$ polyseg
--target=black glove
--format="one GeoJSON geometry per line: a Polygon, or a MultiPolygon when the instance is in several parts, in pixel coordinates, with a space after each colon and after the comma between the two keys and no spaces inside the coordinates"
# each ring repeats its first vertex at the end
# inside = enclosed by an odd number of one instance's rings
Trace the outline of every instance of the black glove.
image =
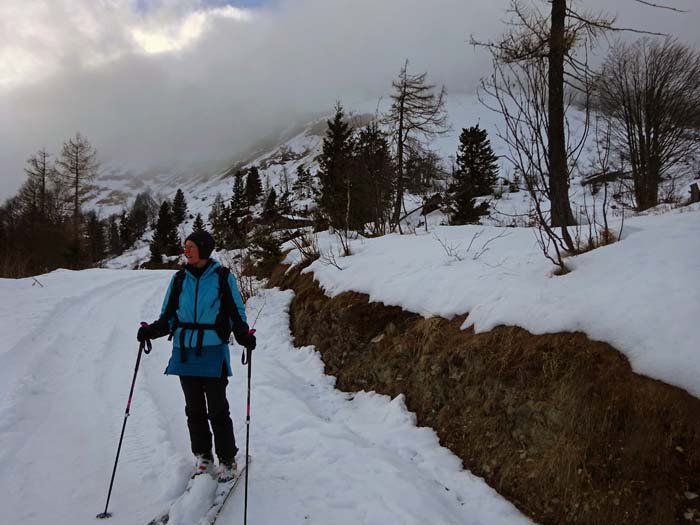
{"type": "Polygon", "coordinates": [[[151,339],[150,325],[143,325],[139,327],[137,334],[137,341],[139,342],[143,342],[151,339]]]}
{"type": "Polygon", "coordinates": [[[165,319],[161,318],[156,321],[148,325],[142,326],[139,329],[137,333],[137,340],[141,342],[158,338],[169,334],[170,330],[169,323],[165,319]]]}
{"type": "Polygon", "coordinates": [[[234,334],[235,339],[240,345],[245,347],[248,351],[252,351],[256,346],[256,339],[255,335],[246,331],[240,333],[234,334]]]}

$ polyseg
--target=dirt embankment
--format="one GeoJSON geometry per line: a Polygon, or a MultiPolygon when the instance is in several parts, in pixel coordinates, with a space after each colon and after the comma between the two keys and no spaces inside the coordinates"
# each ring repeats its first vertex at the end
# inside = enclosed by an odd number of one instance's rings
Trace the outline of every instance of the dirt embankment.
{"type": "Polygon", "coordinates": [[[462,459],[465,467],[480,476],[534,520],[544,524],[574,523],[597,524],[625,523],[644,524],[700,523],[700,484],[700,401],[682,390],[633,373],[626,358],[607,344],[591,341],[583,333],[563,333],[537,336],[517,327],[499,327],[487,333],[476,334],[471,330],[460,330],[462,319],[424,318],[396,308],[368,302],[367,296],[348,292],[329,300],[311,277],[293,270],[286,274],[280,266],[272,276],[271,285],[294,289],[296,295],[291,306],[291,327],[297,345],[314,344],[323,357],[327,373],[336,376],[338,388],[347,391],[372,390],[392,396],[404,393],[409,409],[416,412],[419,425],[435,428],[442,443],[462,459]]]}

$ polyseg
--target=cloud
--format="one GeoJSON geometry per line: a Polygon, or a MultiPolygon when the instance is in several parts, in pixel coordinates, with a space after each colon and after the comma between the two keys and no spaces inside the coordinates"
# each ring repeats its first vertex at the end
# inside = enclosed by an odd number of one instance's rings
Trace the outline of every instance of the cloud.
{"type": "MultiPolygon", "coordinates": [[[[483,38],[496,38],[503,28],[505,0],[284,0],[250,9],[231,7],[232,2],[104,0],[3,0],[0,10],[0,198],[10,196],[23,180],[22,169],[27,157],[41,147],[57,154],[62,142],[79,130],[95,144],[104,163],[138,169],[157,165],[183,169],[203,163],[213,166],[252,145],[260,138],[311,113],[330,110],[338,98],[348,106],[388,95],[391,83],[406,57],[413,71],[429,71],[429,79],[455,92],[473,90],[481,76],[488,71],[488,58],[466,44],[471,33],[483,38]]],[[[662,23],[675,28],[690,41],[698,42],[688,17],[653,11],[635,4],[626,21],[639,25],[653,17],[655,27],[662,23]]],[[[604,8],[604,0],[592,0],[585,3],[604,8]]]]}

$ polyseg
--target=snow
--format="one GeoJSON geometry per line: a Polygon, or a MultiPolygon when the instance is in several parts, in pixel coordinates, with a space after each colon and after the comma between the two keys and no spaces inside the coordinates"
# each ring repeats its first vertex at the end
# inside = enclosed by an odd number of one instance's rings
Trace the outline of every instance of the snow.
{"type": "MultiPolygon", "coordinates": [[[[389,235],[381,238],[354,240],[350,245],[352,255],[345,257],[335,256],[340,269],[321,258],[308,267],[328,295],[334,296],[346,290],[368,294],[370,300],[400,307],[423,315],[449,318],[468,313],[463,329],[472,326],[478,332],[487,331],[499,325],[517,325],[537,334],[565,331],[582,331],[592,339],[607,342],[628,357],[634,371],[680,387],[700,398],[700,348],[697,343],[696,325],[700,311],[700,288],[697,284],[700,266],[700,206],[694,205],[658,215],[651,214],[625,219],[622,241],[568,259],[567,263],[573,271],[565,276],[553,276],[553,265],[543,256],[537,244],[533,229],[484,226],[430,227],[428,234],[421,229],[410,235],[389,235]]],[[[318,240],[322,251],[338,250],[330,236],[318,240]]],[[[292,252],[287,259],[288,264],[298,260],[298,253],[292,252]]],[[[612,228],[619,227],[619,221],[613,219],[612,228]]]]}
{"type": "MultiPolygon", "coordinates": [[[[257,320],[259,344],[252,361],[251,456],[248,523],[421,524],[428,523],[521,524],[529,521],[478,478],[463,470],[459,460],[439,443],[433,430],[416,427],[414,415],[406,410],[402,396],[394,399],[368,392],[345,394],[334,389],[334,378],[324,375],[322,361],[312,347],[294,348],[289,331],[288,309],[293,293],[268,290],[248,301],[249,318],[257,320]]],[[[91,525],[103,510],[137,353],[135,334],[139,321],[155,318],[172,272],[98,269],[80,271],[58,270],[37,278],[43,287],[30,279],[0,280],[0,293],[9,300],[0,304],[0,327],[4,333],[0,356],[0,502],[3,523],[91,525]]],[[[153,352],[141,360],[110,506],[112,525],[145,523],[172,507],[171,523],[196,524],[211,502],[215,485],[204,478],[180,501],[193,467],[184,413],[184,402],[177,378],[162,375],[171,351],[166,338],[155,341],[153,352]]],[[[230,381],[228,394],[239,446],[244,448],[246,373],[233,349],[234,376],[230,381]]],[[[242,482],[222,513],[219,523],[241,523],[243,488],[242,482]]]]}

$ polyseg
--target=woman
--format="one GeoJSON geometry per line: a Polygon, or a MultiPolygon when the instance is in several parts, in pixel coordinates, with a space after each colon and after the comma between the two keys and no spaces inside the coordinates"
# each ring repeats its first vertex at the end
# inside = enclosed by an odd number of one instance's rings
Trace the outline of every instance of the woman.
{"type": "Polygon", "coordinates": [[[213,431],[215,447],[219,462],[218,481],[224,482],[235,478],[237,466],[235,459],[238,449],[236,445],[226,394],[227,378],[232,375],[228,342],[232,330],[237,342],[251,352],[256,346],[256,337],[249,332],[243,302],[235,280],[218,262],[210,258],[214,245],[214,239],[207,231],[199,230],[188,235],[183,250],[188,264],[172,278],[164,299],[160,318],[152,324],[139,327],[137,338],[139,342],[170,334],[173,341],[173,349],[165,374],[179,376],[186,403],[185,409],[192,450],[196,458],[195,475],[213,472],[212,436],[209,421],[213,431]]]}

